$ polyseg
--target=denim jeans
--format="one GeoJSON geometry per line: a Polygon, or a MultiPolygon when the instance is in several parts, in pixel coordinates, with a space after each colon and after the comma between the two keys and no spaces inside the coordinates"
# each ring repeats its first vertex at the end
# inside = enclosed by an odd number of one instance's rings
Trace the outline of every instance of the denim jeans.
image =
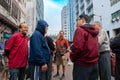
{"type": "Polygon", "coordinates": [[[110,56],[110,52],[109,51],[105,51],[100,53],[99,62],[99,68],[100,76],[100,80],[111,80],[111,64],[110,60],[111,62],[110,56]]]}
{"type": "Polygon", "coordinates": [[[47,80],[52,80],[52,56],[51,54],[50,61],[48,64],[47,75],[47,80]]]}
{"type": "Polygon", "coordinates": [[[92,65],[94,66],[87,67],[79,66],[75,64],[74,63],[73,72],[73,80],[98,80],[98,64],[92,65]]]}
{"type": "Polygon", "coordinates": [[[28,65],[26,69],[26,79],[30,78],[30,76],[31,76],[33,72],[31,71],[34,71],[34,66],[28,65]]]}
{"type": "Polygon", "coordinates": [[[10,79],[8,80],[18,80],[16,79],[20,80],[24,80],[25,76],[25,72],[26,68],[24,66],[23,68],[15,69],[11,69],[9,70],[10,74],[10,79]]]}

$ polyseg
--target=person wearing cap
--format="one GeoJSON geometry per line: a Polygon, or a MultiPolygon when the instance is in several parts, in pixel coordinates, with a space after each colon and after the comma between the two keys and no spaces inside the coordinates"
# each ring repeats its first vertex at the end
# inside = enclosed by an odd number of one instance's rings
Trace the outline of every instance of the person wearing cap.
{"type": "Polygon", "coordinates": [[[43,20],[39,20],[37,24],[37,28],[36,29],[30,38],[30,49],[29,62],[29,66],[32,67],[30,77],[31,80],[48,80],[47,78],[47,74],[48,64],[50,61],[50,50],[47,43],[45,36],[48,30],[48,24],[47,22],[43,20]]]}
{"type": "Polygon", "coordinates": [[[93,27],[94,27],[99,30],[98,40],[99,44],[99,50],[100,54],[99,59],[99,68],[100,80],[111,80],[111,64],[110,60],[111,62],[110,53],[110,46],[109,42],[110,44],[109,38],[107,33],[102,27],[100,22],[96,21],[95,21],[93,25],[93,27]]]}
{"type": "Polygon", "coordinates": [[[70,53],[70,58],[73,63],[74,63],[73,68],[73,80],[98,80],[98,60],[99,56],[98,45],[98,30],[97,30],[94,28],[89,24],[88,25],[89,21],[89,16],[88,16],[84,14],[85,15],[80,15],[77,21],[77,28],[76,28],[74,36],[73,41],[72,49],[70,53]]]}

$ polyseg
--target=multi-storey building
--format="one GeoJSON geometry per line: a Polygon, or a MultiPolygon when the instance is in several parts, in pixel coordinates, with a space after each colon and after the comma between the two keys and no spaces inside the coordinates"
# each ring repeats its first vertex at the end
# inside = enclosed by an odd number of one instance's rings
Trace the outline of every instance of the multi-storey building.
{"type": "Polygon", "coordinates": [[[36,21],[40,20],[38,19],[43,19],[44,17],[44,7],[43,0],[36,0],[36,21]]]}
{"type": "Polygon", "coordinates": [[[27,14],[26,17],[26,22],[29,28],[28,34],[31,35],[34,30],[35,30],[36,24],[36,0],[27,0],[26,7],[27,14]]]}
{"type": "Polygon", "coordinates": [[[19,23],[25,21],[26,15],[25,9],[26,1],[24,0],[0,0],[0,40],[4,41],[5,39],[9,38],[11,34],[15,32],[18,28],[19,23]]]}
{"type": "Polygon", "coordinates": [[[93,22],[93,16],[91,15],[95,14],[93,12],[93,0],[75,0],[75,5],[74,10],[75,8],[75,12],[76,18],[75,16],[76,20],[78,16],[82,14],[87,14],[91,16],[92,17],[91,22],[93,22]]]}
{"type": "Polygon", "coordinates": [[[68,0],[68,4],[69,12],[69,20],[70,32],[70,37],[69,41],[72,41],[73,39],[75,28],[75,16],[74,12],[75,14],[74,10],[75,11],[74,7],[75,5],[74,4],[75,0],[68,0]]]}
{"type": "Polygon", "coordinates": [[[111,0],[110,3],[110,18],[109,18],[111,25],[110,23],[110,27],[108,27],[108,30],[111,37],[113,37],[117,35],[119,32],[120,34],[120,6],[119,8],[120,4],[120,0],[111,0]]]}
{"type": "MultiPolygon", "coordinates": [[[[20,14],[21,12],[20,22],[25,22],[26,20],[26,4],[27,0],[17,0],[15,1],[19,4],[20,14]]],[[[12,0],[14,1],[16,0],[12,0]]],[[[7,1],[8,0],[6,0],[6,1],[7,1]]]]}
{"type": "Polygon", "coordinates": [[[64,6],[61,13],[61,21],[62,27],[62,31],[64,31],[65,37],[65,38],[69,40],[70,38],[70,30],[69,23],[69,19],[68,6],[64,6]]]}
{"type": "Polygon", "coordinates": [[[44,18],[44,5],[43,0],[27,0],[26,8],[27,14],[26,18],[27,16],[26,21],[27,22],[29,29],[29,34],[31,35],[35,29],[36,27],[37,21],[44,18]]]}
{"type": "Polygon", "coordinates": [[[119,27],[120,23],[120,19],[119,21],[120,17],[120,9],[119,4],[120,6],[120,0],[75,0],[75,5],[74,10],[75,8],[75,13],[76,17],[75,17],[76,19],[79,15],[84,14],[86,14],[90,16],[91,18],[91,22],[90,20],[91,25],[94,21],[100,21],[103,27],[107,32],[110,38],[111,37],[112,37],[116,35],[120,32],[120,27],[119,29],[120,25],[119,27]]]}

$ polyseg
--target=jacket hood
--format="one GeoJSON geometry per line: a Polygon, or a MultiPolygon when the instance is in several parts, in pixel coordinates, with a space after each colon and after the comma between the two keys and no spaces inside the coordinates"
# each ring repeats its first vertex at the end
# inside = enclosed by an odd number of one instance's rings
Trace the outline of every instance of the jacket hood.
{"type": "Polygon", "coordinates": [[[36,30],[37,30],[43,34],[43,36],[45,32],[45,28],[49,26],[47,22],[43,20],[39,20],[37,24],[37,26],[36,30]]]}
{"type": "Polygon", "coordinates": [[[82,28],[88,32],[94,37],[96,37],[98,35],[99,31],[96,30],[93,26],[89,24],[86,24],[80,27],[82,28]]]}

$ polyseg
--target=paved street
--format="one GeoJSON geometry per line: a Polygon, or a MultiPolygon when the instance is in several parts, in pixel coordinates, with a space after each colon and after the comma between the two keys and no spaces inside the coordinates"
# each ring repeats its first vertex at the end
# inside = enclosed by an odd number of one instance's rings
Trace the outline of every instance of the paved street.
{"type": "MultiPolygon", "coordinates": [[[[72,67],[73,69],[72,65],[67,65],[66,70],[65,80],[72,80],[72,67]]],[[[60,80],[59,77],[55,77],[57,78],[53,78],[52,80],[60,80]]],[[[62,66],[61,65],[60,75],[61,76],[62,75],[62,71],[61,70],[62,70],[62,66]]],[[[56,70],[55,72],[54,70],[53,75],[56,74],[56,70]]]]}
{"type": "MultiPolygon", "coordinates": [[[[67,65],[66,69],[66,73],[65,80],[72,80],[72,71],[73,65],[67,65]]],[[[55,70],[56,66],[54,66],[53,76],[54,75],[56,74],[56,68],[55,70]]],[[[52,80],[60,80],[60,77],[55,77],[57,78],[53,78],[52,80]]],[[[61,65],[60,76],[62,75],[62,67],[61,65]]],[[[113,78],[113,76],[111,80],[115,80],[113,78]]],[[[1,74],[0,73],[0,78],[1,78],[1,74]]],[[[0,80],[1,80],[1,79],[0,79],[0,80]]]]}
{"type": "MultiPolygon", "coordinates": [[[[66,75],[65,80],[72,80],[72,70],[73,66],[71,65],[67,65],[66,70],[66,75]]],[[[57,78],[53,78],[52,80],[60,80],[59,77],[55,77],[57,78]]],[[[55,70],[53,73],[53,76],[56,72],[55,70]]],[[[113,76],[111,80],[114,80],[113,76]]],[[[62,66],[61,67],[62,69],[62,66]]],[[[61,71],[61,70],[60,69],[60,71],[61,71]]],[[[62,72],[61,73],[62,75],[62,72]]],[[[61,76],[61,75],[60,74],[60,76],[61,76]]]]}

